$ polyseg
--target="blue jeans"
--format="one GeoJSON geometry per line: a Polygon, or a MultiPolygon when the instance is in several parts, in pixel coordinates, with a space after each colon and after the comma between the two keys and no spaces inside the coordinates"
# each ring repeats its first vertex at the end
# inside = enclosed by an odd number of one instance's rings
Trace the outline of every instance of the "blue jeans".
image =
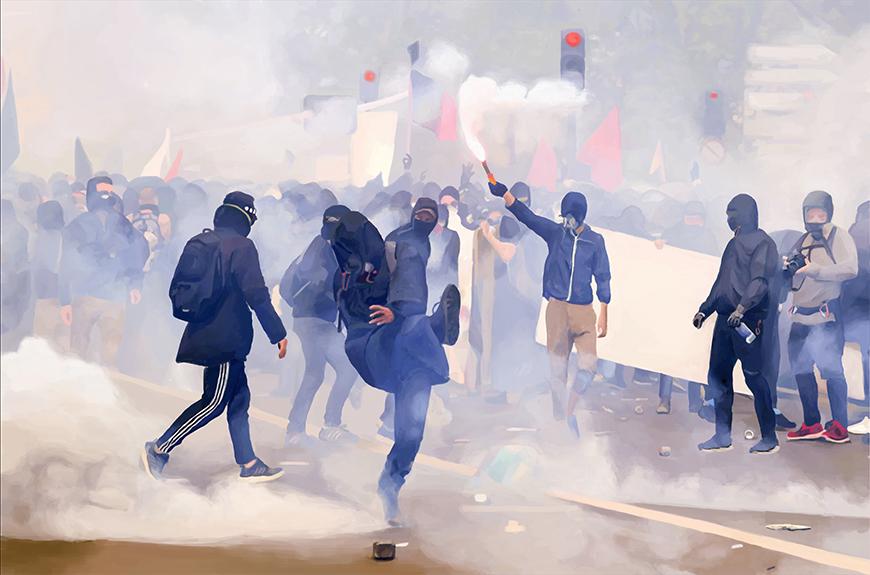
{"type": "Polygon", "coordinates": [[[248,408],[250,404],[250,395],[243,361],[234,361],[206,367],[203,378],[203,393],[200,399],[192,404],[177,418],[157,441],[158,451],[168,453],[182,442],[185,438],[217,417],[226,409],[229,428],[236,464],[243,465],[256,458],[251,441],[248,416],[248,408]]]}
{"type": "MultiPolygon", "coordinates": [[[[702,403],[702,387],[700,383],[688,381],[687,386],[688,400],[690,412],[694,413],[700,410],[702,403]]],[[[670,405],[673,385],[673,377],[664,374],[660,374],[659,379],[659,395],[660,401],[670,405]]]]}
{"type": "Polygon", "coordinates": [[[424,370],[417,370],[404,379],[394,395],[394,444],[387,457],[386,463],[379,481],[379,488],[398,491],[405,482],[405,478],[410,472],[422,441],[432,384],[440,382],[436,377],[424,370]]]}
{"type": "Polygon", "coordinates": [[[831,321],[816,325],[793,324],[788,339],[788,350],[791,367],[796,379],[804,414],[804,423],[811,426],[822,421],[818,406],[818,386],[813,370],[813,364],[817,366],[822,378],[827,381],[828,396],[832,413],[832,418],[844,426],[848,425],[848,415],[847,411],[848,391],[843,369],[842,360],[845,340],[843,325],[840,321],[831,321]]]}
{"type": "Polygon", "coordinates": [[[295,398],[289,415],[287,428],[288,432],[303,432],[312,402],[323,381],[327,362],[334,370],[336,377],[327,402],[324,421],[327,426],[341,426],[343,407],[356,380],[357,375],[344,350],[344,338],[336,329],[335,325],[316,318],[294,318],[293,329],[299,335],[305,359],[305,369],[300,388],[295,398]]]}

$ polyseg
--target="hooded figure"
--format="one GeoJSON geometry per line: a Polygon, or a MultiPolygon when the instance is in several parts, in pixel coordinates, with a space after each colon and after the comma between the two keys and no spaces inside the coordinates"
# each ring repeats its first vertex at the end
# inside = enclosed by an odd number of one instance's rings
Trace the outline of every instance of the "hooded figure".
{"type": "Polygon", "coordinates": [[[654,239],[647,229],[646,218],[642,210],[636,206],[627,206],[618,217],[606,217],[602,218],[601,227],[622,233],[645,239],[654,239]]]}
{"type": "Polygon", "coordinates": [[[58,299],[58,274],[61,254],[62,232],[64,225],[63,208],[58,201],[49,201],[40,205],[37,211],[37,230],[34,245],[34,254],[31,266],[35,296],[33,331],[34,335],[52,342],[60,351],[66,351],[69,346],[69,329],[61,320],[58,299]]]}
{"type": "Polygon", "coordinates": [[[667,244],[684,249],[712,255],[718,255],[718,245],[715,237],[706,225],[706,211],[702,203],[697,201],[686,202],[683,211],[683,217],[681,221],[664,231],[662,238],[667,244]]]}
{"type": "Polygon", "coordinates": [[[793,320],[788,339],[789,361],[797,383],[803,409],[804,422],[800,429],[788,433],[789,440],[815,439],[822,438],[831,443],[846,443],[850,441],[846,427],[848,423],[848,390],[843,369],[842,358],[845,336],[843,329],[849,315],[843,308],[841,295],[845,282],[855,278],[859,270],[856,244],[851,235],[831,223],[833,204],[830,194],[815,190],[806,196],[803,204],[802,213],[807,231],[795,245],[787,269],[791,273],[792,305],[790,311],[793,320]],[[818,389],[813,367],[818,368],[822,378],[826,380],[832,420],[832,424],[823,426],[818,406],[818,389]]]}
{"type": "Polygon", "coordinates": [[[855,222],[848,230],[856,245],[858,261],[858,276],[843,285],[842,299],[845,318],[845,340],[859,343],[862,356],[863,382],[865,406],[870,404],[870,358],[870,201],[864,201],[857,209],[855,222]]]}
{"type": "Polygon", "coordinates": [[[454,344],[458,333],[459,300],[456,288],[449,285],[441,299],[439,310],[426,317],[428,287],[426,281],[426,268],[430,253],[429,236],[437,221],[437,203],[430,198],[420,198],[413,208],[410,222],[389,233],[379,255],[377,247],[380,236],[363,215],[352,211],[341,217],[333,245],[339,264],[334,282],[341,320],[347,327],[346,353],[359,374],[368,384],[391,393],[382,419],[385,427],[393,428],[395,441],[378,482],[378,492],[383,504],[386,520],[395,525],[399,520],[398,494],[410,470],[422,441],[431,386],[448,381],[449,368],[442,343],[454,344]]]}
{"type": "Polygon", "coordinates": [[[305,426],[314,397],[324,381],[324,371],[327,363],[335,370],[336,378],[330,392],[324,418],[324,425],[319,434],[320,440],[337,441],[354,437],[342,425],[342,409],[358,376],[345,352],[344,339],[335,326],[338,312],[334,287],[334,279],[339,266],[331,245],[342,217],[351,212],[345,205],[332,205],[324,211],[320,233],[313,238],[305,251],[289,265],[280,283],[280,294],[293,311],[293,329],[300,341],[305,361],[305,368],[301,383],[288,418],[285,446],[298,445],[305,440],[305,426]]]}
{"type": "Polygon", "coordinates": [[[775,242],[759,227],[756,201],[750,195],[738,194],[729,203],[726,210],[728,226],[735,233],[723,253],[717,277],[706,300],[702,303],[692,322],[699,330],[703,323],[713,312],[717,313],[711,350],[708,378],[715,403],[716,432],[712,438],[698,445],[700,450],[708,451],[730,449],[733,396],[733,369],[738,359],[753,397],[762,437],[761,441],[750,449],[750,453],[772,453],[779,449],[775,431],[775,418],[770,390],[765,376],[766,338],[764,334],[767,329],[776,329],[775,323],[769,323],[768,311],[770,305],[776,305],[775,298],[771,303],[770,286],[777,271],[778,257],[775,242]],[[737,329],[749,328],[749,333],[741,332],[737,329]]]}
{"type": "Polygon", "coordinates": [[[823,229],[824,225],[832,220],[834,208],[832,197],[827,192],[821,191],[813,191],[806,196],[803,203],[802,209],[805,228],[812,236],[816,240],[823,240],[823,229]],[[808,222],[809,211],[815,208],[823,210],[827,215],[827,222],[808,222]]]}
{"type": "Polygon", "coordinates": [[[493,195],[503,198],[508,209],[519,221],[546,242],[547,254],[543,274],[543,297],[548,300],[546,313],[547,345],[551,368],[550,381],[554,419],[565,419],[571,432],[579,438],[579,426],[574,412],[581,393],[586,389],[593,379],[597,364],[597,338],[607,334],[607,306],[610,301],[610,264],[603,237],[584,223],[587,216],[587,200],[582,193],[571,191],[564,196],[561,203],[562,224],[536,214],[530,208],[513,196],[502,183],[490,183],[490,190],[493,195]],[[573,348],[577,349],[578,368],[565,405],[570,356],[573,348]],[[597,316],[592,304],[596,295],[600,303],[600,316],[597,316]],[[591,286],[594,277],[595,291],[591,286]]]}

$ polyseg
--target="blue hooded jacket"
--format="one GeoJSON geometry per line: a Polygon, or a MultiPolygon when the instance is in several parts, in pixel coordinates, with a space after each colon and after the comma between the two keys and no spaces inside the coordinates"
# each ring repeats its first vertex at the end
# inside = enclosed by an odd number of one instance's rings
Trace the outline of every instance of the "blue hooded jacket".
{"type": "MultiPolygon", "coordinates": [[[[508,209],[513,215],[547,243],[548,254],[545,262],[543,280],[543,297],[556,299],[570,303],[584,305],[593,303],[593,295],[591,283],[594,276],[596,286],[596,294],[599,301],[606,304],[610,302],[611,296],[610,284],[611,276],[608,256],[603,237],[585,225],[579,236],[574,230],[536,214],[521,201],[517,200],[508,209]]],[[[562,201],[562,216],[572,216],[581,225],[586,215],[586,201],[584,196],[577,192],[569,192],[562,201]]]]}

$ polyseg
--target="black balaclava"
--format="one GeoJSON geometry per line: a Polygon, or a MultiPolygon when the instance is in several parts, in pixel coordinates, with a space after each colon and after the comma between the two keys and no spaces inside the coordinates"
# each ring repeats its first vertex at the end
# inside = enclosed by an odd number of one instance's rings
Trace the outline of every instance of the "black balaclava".
{"type": "Polygon", "coordinates": [[[347,206],[341,205],[334,205],[327,208],[323,214],[322,225],[320,234],[323,239],[330,241],[333,239],[341,217],[351,211],[347,206]]]}
{"type": "Polygon", "coordinates": [[[531,208],[531,191],[528,185],[524,182],[518,181],[510,188],[509,192],[518,200],[527,206],[531,208]]]}
{"type": "Polygon", "coordinates": [[[434,199],[424,197],[417,200],[412,210],[411,219],[411,228],[414,233],[421,237],[427,237],[433,230],[437,224],[438,216],[438,206],[434,199]],[[431,222],[426,222],[416,219],[416,215],[423,211],[431,211],[433,218],[431,222]]]}
{"type": "Polygon", "coordinates": [[[833,204],[832,197],[826,191],[813,191],[808,194],[804,200],[803,205],[803,218],[806,231],[810,233],[814,239],[819,240],[823,238],[823,226],[826,224],[818,223],[807,223],[807,214],[810,209],[817,208],[824,210],[827,214],[827,222],[831,222],[833,215],[833,204]]]}
{"type": "Polygon", "coordinates": [[[582,193],[571,191],[564,196],[561,202],[561,214],[565,220],[564,227],[574,230],[583,224],[587,213],[587,202],[586,198],[582,193]]]}
{"type": "Polygon", "coordinates": [[[728,204],[726,210],[728,227],[738,235],[754,231],[758,229],[758,209],[754,198],[746,194],[737,194],[728,204]]]}
{"type": "Polygon", "coordinates": [[[97,176],[88,180],[86,190],[86,204],[88,211],[111,211],[117,209],[116,205],[118,201],[115,194],[111,192],[97,192],[97,184],[113,184],[113,181],[108,176],[97,176]]]}
{"type": "Polygon", "coordinates": [[[257,219],[254,198],[248,194],[240,191],[233,191],[226,195],[222,205],[217,208],[214,217],[214,226],[217,228],[229,228],[234,230],[241,235],[248,236],[252,226],[257,219]]]}
{"type": "Polygon", "coordinates": [[[38,226],[45,230],[61,230],[64,226],[64,218],[63,209],[60,203],[52,200],[43,203],[38,206],[36,214],[37,222],[38,226]]]}

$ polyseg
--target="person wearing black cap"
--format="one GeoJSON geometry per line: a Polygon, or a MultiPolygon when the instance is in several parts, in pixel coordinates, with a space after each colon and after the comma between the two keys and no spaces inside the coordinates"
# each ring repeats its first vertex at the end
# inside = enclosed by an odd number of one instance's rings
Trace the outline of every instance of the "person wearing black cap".
{"type": "Polygon", "coordinates": [[[493,195],[503,198],[508,209],[518,220],[547,242],[548,251],[543,274],[543,297],[548,300],[546,316],[547,342],[551,371],[551,389],[554,417],[558,419],[566,418],[570,430],[578,437],[580,433],[575,411],[579,396],[591,383],[597,367],[597,339],[607,335],[607,307],[611,299],[609,260],[603,237],[586,225],[587,205],[585,196],[577,192],[568,192],[563,198],[561,204],[562,224],[536,214],[510,192],[503,183],[490,184],[490,190],[493,195]],[[572,347],[577,349],[579,367],[565,409],[563,397],[568,376],[568,365],[572,347]],[[600,302],[600,313],[597,317],[592,305],[594,294],[600,302]],[[593,277],[596,285],[595,294],[592,288],[593,277]]]}
{"type": "Polygon", "coordinates": [[[765,353],[763,332],[767,329],[776,329],[776,325],[766,325],[769,305],[776,305],[776,298],[771,297],[769,287],[776,273],[778,256],[775,243],[758,225],[758,212],[755,200],[747,194],[738,194],[729,203],[726,210],[728,226],[735,234],[725,247],[717,277],[706,300],[702,303],[693,319],[693,325],[699,330],[707,318],[715,312],[717,316],[713,334],[708,374],[708,382],[715,404],[715,435],[697,446],[701,451],[721,451],[731,449],[732,408],[734,395],[733,386],[733,372],[736,361],[740,360],[746,383],[753,395],[755,409],[762,437],[760,441],[750,448],[750,453],[766,454],[776,452],[779,448],[775,430],[775,420],[770,391],[764,372],[765,353]]]}
{"type": "Polygon", "coordinates": [[[813,191],[803,201],[803,216],[806,232],[794,246],[791,257],[786,259],[785,270],[791,277],[793,296],[791,311],[793,321],[787,345],[790,364],[797,383],[805,419],[800,429],[788,433],[787,440],[801,440],[822,438],[831,443],[848,443],[850,438],[846,429],[848,422],[848,392],[842,361],[844,346],[844,317],[840,299],[843,283],[858,276],[858,259],[856,245],[849,233],[831,224],[834,208],[831,196],[823,191],[813,191]],[[823,427],[818,406],[818,388],[813,369],[814,364],[819,370],[822,378],[826,380],[833,421],[823,427]]]}
{"type": "MultiPolygon", "coordinates": [[[[142,453],[142,462],[149,477],[159,478],[169,458],[169,453],[188,436],[217,417],[226,409],[236,463],[240,466],[240,478],[251,483],[278,479],[284,472],[279,468],[271,468],[256,456],[251,442],[248,415],[250,396],[245,369],[245,361],[251,349],[253,334],[251,310],[255,313],[270,342],[278,347],[278,357],[283,360],[287,347],[286,330],[271,303],[269,291],[263,279],[257,249],[248,236],[257,218],[253,196],[235,190],[227,195],[214,214],[214,230],[201,235],[216,234],[219,242],[216,253],[222,277],[220,299],[207,318],[187,324],[180,343],[176,362],[204,366],[202,397],[187,408],[158,439],[147,442],[142,453]]],[[[179,270],[189,261],[185,252],[179,262],[179,270]]]]}
{"type": "Polygon", "coordinates": [[[95,176],[88,181],[86,199],[88,211],[76,217],[63,232],[62,252],[58,278],[58,292],[61,318],[71,331],[71,351],[82,357],[86,357],[94,327],[98,327],[102,344],[101,359],[104,365],[115,366],[123,335],[125,319],[125,300],[136,306],[140,301],[144,266],[149,254],[147,241],[118,210],[122,200],[114,193],[112,180],[105,176],[95,176]]]}
{"type": "Polygon", "coordinates": [[[299,337],[305,359],[305,371],[289,415],[285,439],[285,446],[302,444],[306,438],[305,427],[312,402],[323,381],[327,362],[337,374],[326,405],[324,424],[319,434],[320,439],[327,441],[354,440],[355,436],[342,425],[342,409],[358,376],[344,352],[344,339],[335,327],[338,312],[333,287],[333,278],[339,267],[331,245],[340,217],[351,211],[344,205],[333,205],[324,210],[321,231],[311,242],[304,252],[290,264],[280,283],[281,296],[293,310],[293,329],[299,337]]]}

